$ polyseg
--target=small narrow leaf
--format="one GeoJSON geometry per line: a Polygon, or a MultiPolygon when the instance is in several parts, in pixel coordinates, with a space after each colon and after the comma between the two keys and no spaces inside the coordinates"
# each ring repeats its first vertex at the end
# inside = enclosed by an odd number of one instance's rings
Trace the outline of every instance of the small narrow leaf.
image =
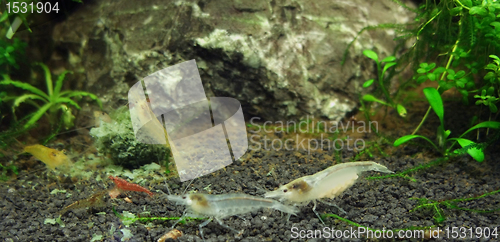
{"type": "Polygon", "coordinates": [[[369,80],[365,82],[364,82],[362,86],[365,88],[366,88],[372,85],[374,81],[374,79],[371,79],[369,80]]]}
{"type": "Polygon", "coordinates": [[[389,56],[385,58],[380,62],[392,62],[396,60],[396,57],[392,56],[389,56]]]}
{"type": "Polygon", "coordinates": [[[476,129],[482,128],[486,128],[499,129],[500,127],[500,122],[494,121],[486,121],[481,123],[480,123],[476,125],[469,129],[465,132],[458,138],[460,138],[465,135],[469,132],[472,131],[476,129]]]}
{"type": "Polygon", "coordinates": [[[428,87],[423,89],[424,94],[429,102],[432,108],[437,115],[440,120],[442,126],[443,124],[444,126],[444,109],[442,99],[438,91],[432,87],[428,87]]]}
{"type": "Polygon", "coordinates": [[[47,103],[34,113],[32,117],[29,120],[24,126],[24,128],[28,128],[37,122],[47,111],[52,105],[51,103],[47,103]]]}
{"type": "Polygon", "coordinates": [[[389,62],[391,63],[387,63],[383,68],[382,75],[384,75],[387,70],[388,69],[393,66],[397,64],[394,62],[389,62]]]}
{"type": "Polygon", "coordinates": [[[379,99],[378,99],[372,95],[368,94],[364,95],[362,98],[362,100],[366,101],[375,102],[377,102],[385,105],[389,105],[387,103],[379,99]]]}
{"type": "Polygon", "coordinates": [[[370,50],[365,50],[364,49],[363,54],[366,56],[371,59],[376,60],[374,61],[378,62],[378,56],[374,51],[370,50]]]}
{"type": "Polygon", "coordinates": [[[406,135],[396,140],[393,145],[396,147],[400,145],[409,141],[410,140],[417,138],[421,138],[427,141],[433,146],[437,149],[438,149],[433,142],[426,137],[421,135],[406,135]]]}

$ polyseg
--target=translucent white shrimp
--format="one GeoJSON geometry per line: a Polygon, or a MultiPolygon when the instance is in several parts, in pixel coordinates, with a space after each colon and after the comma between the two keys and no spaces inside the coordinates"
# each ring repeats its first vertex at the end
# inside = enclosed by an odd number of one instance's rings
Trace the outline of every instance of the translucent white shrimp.
{"type": "Polygon", "coordinates": [[[199,225],[200,235],[204,240],[202,228],[214,219],[222,226],[237,233],[238,231],[222,223],[221,219],[235,215],[247,213],[263,208],[270,208],[291,214],[296,214],[299,210],[292,206],[284,205],[274,200],[256,197],[244,194],[234,194],[212,195],[196,193],[179,196],[168,195],[167,199],[182,205],[187,205],[187,210],[183,217],[187,216],[198,217],[210,217],[208,220],[199,225]]]}
{"type": "Polygon", "coordinates": [[[320,218],[320,222],[324,222],[316,211],[316,200],[324,198],[334,198],[353,185],[361,172],[368,171],[377,171],[387,173],[393,173],[384,166],[371,161],[363,161],[361,162],[351,162],[335,165],[312,175],[302,177],[282,186],[276,190],[266,193],[264,197],[277,198],[283,201],[296,205],[307,205],[310,201],[314,202],[313,212],[320,218]]]}

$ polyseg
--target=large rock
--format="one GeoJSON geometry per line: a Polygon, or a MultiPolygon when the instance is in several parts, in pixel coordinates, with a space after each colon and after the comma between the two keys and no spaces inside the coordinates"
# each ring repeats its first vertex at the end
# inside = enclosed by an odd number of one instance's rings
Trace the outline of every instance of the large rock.
{"type": "Polygon", "coordinates": [[[373,49],[383,57],[392,52],[396,44],[393,40],[395,33],[390,30],[378,30],[362,34],[350,49],[350,53],[344,66],[340,64],[347,45],[364,26],[386,23],[404,23],[412,19],[411,13],[389,0],[377,1],[354,0],[344,1],[320,0],[316,1],[298,0],[281,0],[263,1],[230,0],[210,1],[117,0],[86,2],[66,20],[56,25],[52,35],[58,53],[52,56],[60,56],[69,60],[67,68],[75,71],[82,82],[92,91],[101,94],[105,102],[115,102],[120,99],[126,100],[128,88],[139,80],[163,68],[191,59],[196,59],[207,96],[223,96],[234,97],[242,103],[247,116],[260,116],[267,120],[298,118],[306,115],[337,120],[356,107],[362,83],[366,80],[374,77],[374,63],[360,53],[365,49],[373,49]]]}

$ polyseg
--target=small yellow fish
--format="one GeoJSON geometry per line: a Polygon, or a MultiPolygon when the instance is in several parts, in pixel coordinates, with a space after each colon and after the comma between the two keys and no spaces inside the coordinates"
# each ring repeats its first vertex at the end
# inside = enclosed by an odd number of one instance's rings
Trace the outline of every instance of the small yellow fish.
{"type": "Polygon", "coordinates": [[[65,167],[69,167],[69,165],[71,165],[70,159],[62,152],[51,148],[46,147],[42,145],[36,144],[37,145],[25,146],[24,151],[31,154],[35,157],[40,160],[47,165],[50,169],[55,170],[56,168],[65,167]]]}

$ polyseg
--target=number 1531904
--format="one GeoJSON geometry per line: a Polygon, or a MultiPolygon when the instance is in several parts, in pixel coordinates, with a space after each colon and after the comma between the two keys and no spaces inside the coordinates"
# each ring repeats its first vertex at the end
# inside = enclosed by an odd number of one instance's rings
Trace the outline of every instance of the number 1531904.
{"type": "Polygon", "coordinates": [[[456,239],[459,238],[463,239],[467,238],[471,239],[478,238],[476,239],[483,238],[493,238],[497,239],[498,235],[497,227],[490,228],[488,227],[464,228],[466,227],[448,227],[444,229],[447,238],[452,238],[456,239]]]}
{"type": "Polygon", "coordinates": [[[58,13],[59,9],[58,2],[53,3],[49,2],[44,2],[46,3],[40,2],[33,2],[29,3],[25,2],[20,2],[10,1],[6,3],[6,12],[10,14],[27,13],[58,13]]]}

